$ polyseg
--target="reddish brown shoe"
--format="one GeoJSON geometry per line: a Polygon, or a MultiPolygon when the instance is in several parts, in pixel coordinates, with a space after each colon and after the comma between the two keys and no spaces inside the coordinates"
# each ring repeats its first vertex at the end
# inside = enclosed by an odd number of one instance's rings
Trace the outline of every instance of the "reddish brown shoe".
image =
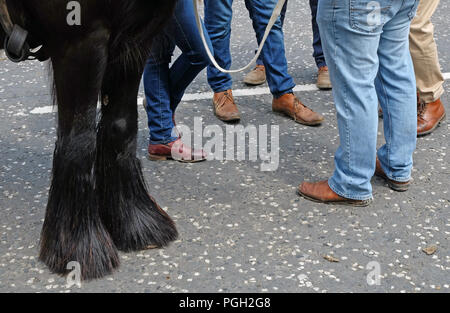
{"type": "Polygon", "coordinates": [[[375,175],[385,180],[388,184],[391,189],[398,192],[406,192],[409,188],[411,184],[411,181],[405,182],[399,182],[389,179],[382,168],[381,163],[377,157],[376,162],[376,168],[375,175]]]}
{"type": "Polygon", "coordinates": [[[324,121],[324,117],[317,113],[313,111],[302,103],[294,94],[288,93],[278,98],[274,98],[272,105],[272,108],[274,112],[282,113],[294,119],[295,122],[305,125],[310,126],[315,126],[320,125],[324,121]]]}
{"type": "Polygon", "coordinates": [[[305,182],[300,185],[298,191],[299,195],[310,201],[321,203],[330,204],[349,205],[359,207],[365,207],[371,204],[372,199],[366,200],[355,200],[344,198],[335,193],[329,186],[328,181],[320,181],[322,182],[312,183],[305,182]]]}
{"type": "Polygon", "coordinates": [[[418,125],[417,130],[418,136],[422,136],[427,135],[433,132],[445,118],[446,114],[445,109],[440,99],[428,104],[418,103],[418,125]]]}
{"type": "Polygon", "coordinates": [[[156,161],[169,160],[174,160],[185,163],[192,163],[204,161],[208,158],[206,154],[203,150],[195,150],[188,146],[183,144],[181,138],[173,142],[166,144],[150,144],[148,149],[149,155],[150,160],[156,161]]]}
{"type": "Polygon", "coordinates": [[[234,122],[240,120],[240,113],[236,104],[233,97],[232,90],[228,90],[223,92],[215,93],[213,98],[214,112],[217,117],[221,120],[227,122],[234,122]]]}

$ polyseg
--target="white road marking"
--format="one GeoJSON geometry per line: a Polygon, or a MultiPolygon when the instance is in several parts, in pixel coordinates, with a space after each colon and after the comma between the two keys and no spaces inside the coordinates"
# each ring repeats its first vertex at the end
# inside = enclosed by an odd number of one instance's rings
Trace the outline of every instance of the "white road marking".
{"type": "Polygon", "coordinates": [[[56,106],[45,106],[43,107],[39,107],[35,108],[31,111],[29,112],[32,114],[46,114],[55,113],[57,110],[56,106]]]}
{"type": "MultiPolygon", "coordinates": [[[[233,95],[236,97],[247,97],[252,96],[267,95],[271,93],[268,87],[256,87],[258,88],[242,89],[233,90],[233,95]]],[[[199,93],[185,94],[182,100],[186,102],[212,99],[214,93],[210,92],[199,93]]],[[[29,113],[34,114],[48,114],[57,112],[57,108],[52,106],[36,107],[29,113]]],[[[319,89],[313,84],[307,84],[303,85],[297,85],[294,89],[295,92],[305,92],[318,91],[319,89]]],[[[450,73],[444,73],[443,75],[445,80],[450,80],[450,73]]],[[[138,97],[138,104],[141,105],[143,101],[143,97],[138,97]]]]}

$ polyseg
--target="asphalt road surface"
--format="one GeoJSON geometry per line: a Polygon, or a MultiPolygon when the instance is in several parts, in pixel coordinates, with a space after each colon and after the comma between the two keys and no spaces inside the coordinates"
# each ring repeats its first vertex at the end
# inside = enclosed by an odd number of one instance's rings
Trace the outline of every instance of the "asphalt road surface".
{"type": "MultiPolygon", "coordinates": [[[[52,274],[37,259],[40,234],[47,200],[55,135],[55,114],[52,110],[47,65],[33,62],[16,65],[0,59],[0,292],[281,292],[450,292],[450,234],[449,151],[450,125],[444,122],[432,135],[419,139],[415,155],[414,184],[408,193],[394,193],[380,179],[373,179],[375,203],[366,209],[314,204],[296,196],[297,185],[304,180],[327,179],[333,170],[333,156],[338,144],[337,126],[331,93],[314,90],[316,70],[312,56],[312,37],[309,7],[306,0],[291,1],[285,28],[289,69],[299,87],[298,95],[306,104],[326,116],[326,123],[320,128],[307,128],[271,112],[271,96],[263,89],[252,90],[242,85],[243,74],[235,75],[235,89],[242,89],[237,100],[243,116],[242,125],[278,125],[280,130],[280,164],[275,172],[261,172],[259,161],[213,161],[190,165],[173,162],[151,162],[146,157],[148,134],[144,110],[140,107],[139,154],[151,193],[176,221],[181,238],[166,249],[121,254],[121,267],[115,274],[104,279],[67,288],[65,279],[52,274]],[[431,246],[438,247],[434,255],[428,255],[421,250],[431,246]],[[375,273],[379,266],[378,284],[368,284],[375,273]]],[[[224,131],[226,127],[213,116],[211,100],[205,92],[210,92],[203,72],[189,89],[189,94],[177,113],[177,123],[193,127],[195,117],[202,117],[204,125],[219,125],[224,131]]],[[[236,1],[232,43],[234,67],[244,65],[252,56],[256,46],[248,15],[241,1],[236,1]]],[[[450,73],[450,4],[443,0],[434,19],[443,72],[450,73]]],[[[450,85],[447,81],[443,100],[450,111],[450,85]]]]}

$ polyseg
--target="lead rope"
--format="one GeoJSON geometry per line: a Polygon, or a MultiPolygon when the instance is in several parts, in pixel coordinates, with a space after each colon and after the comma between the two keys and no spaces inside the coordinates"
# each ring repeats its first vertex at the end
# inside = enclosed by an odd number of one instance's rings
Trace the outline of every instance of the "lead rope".
{"type": "Polygon", "coordinates": [[[281,14],[283,8],[287,0],[279,0],[275,8],[267,26],[264,36],[260,44],[255,56],[248,65],[242,68],[234,70],[228,70],[224,69],[218,64],[209,47],[205,36],[202,23],[199,12],[198,0],[193,0],[196,21],[199,32],[206,51],[209,58],[212,64],[220,71],[224,73],[232,74],[242,72],[248,70],[258,59],[261,54],[262,50],[267,39],[274,25],[281,14]]]}

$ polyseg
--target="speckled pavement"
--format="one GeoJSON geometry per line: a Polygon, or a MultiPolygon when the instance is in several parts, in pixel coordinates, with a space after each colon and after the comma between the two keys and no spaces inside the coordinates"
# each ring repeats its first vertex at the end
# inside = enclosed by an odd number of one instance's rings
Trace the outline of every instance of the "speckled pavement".
{"type": "MultiPolygon", "coordinates": [[[[337,127],[331,93],[315,91],[297,93],[299,97],[312,108],[324,114],[327,122],[320,128],[308,128],[271,113],[271,97],[267,95],[237,98],[243,116],[242,125],[258,124],[280,125],[280,168],[274,172],[261,172],[257,162],[215,161],[188,165],[175,162],[149,162],[145,155],[148,136],[144,112],[140,106],[139,153],[151,193],[176,221],[181,237],[167,249],[121,254],[121,268],[112,276],[67,289],[65,279],[52,274],[37,259],[40,233],[46,206],[55,136],[55,114],[31,114],[32,109],[51,105],[46,65],[32,62],[15,65],[0,58],[0,292],[305,292],[450,292],[450,286],[450,176],[449,155],[450,125],[446,121],[432,135],[419,139],[415,155],[414,184],[408,193],[394,193],[379,179],[373,179],[375,203],[366,209],[314,204],[296,196],[296,187],[302,181],[328,178],[333,169],[333,155],[338,143],[337,127]],[[375,261],[381,266],[381,284],[372,286],[367,283],[368,264],[375,261]],[[421,250],[432,245],[438,246],[434,255],[427,255],[421,250]],[[331,256],[340,262],[331,262],[323,256],[331,256]]],[[[291,1],[286,23],[286,44],[291,74],[299,85],[314,83],[316,71],[312,56],[309,6],[305,0],[291,1]]],[[[247,13],[241,1],[236,1],[232,45],[235,67],[242,65],[251,58],[255,45],[247,13]]],[[[443,71],[450,72],[450,4],[443,0],[434,19],[443,71]]],[[[210,100],[182,102],[177,115],[177,122],[192,126],[194,117],[202,117],[205,124],[223,125],[214,118],[210,100]]],[[[208,91],[204,71],[190,88],[189,93],[208,91]]],[[[443,101],[450,111],[450,84],[448,80],[443,101]]],[[[245,88],[241,82],[243,73],[236,76],[235,88],[245,88]]]]}

